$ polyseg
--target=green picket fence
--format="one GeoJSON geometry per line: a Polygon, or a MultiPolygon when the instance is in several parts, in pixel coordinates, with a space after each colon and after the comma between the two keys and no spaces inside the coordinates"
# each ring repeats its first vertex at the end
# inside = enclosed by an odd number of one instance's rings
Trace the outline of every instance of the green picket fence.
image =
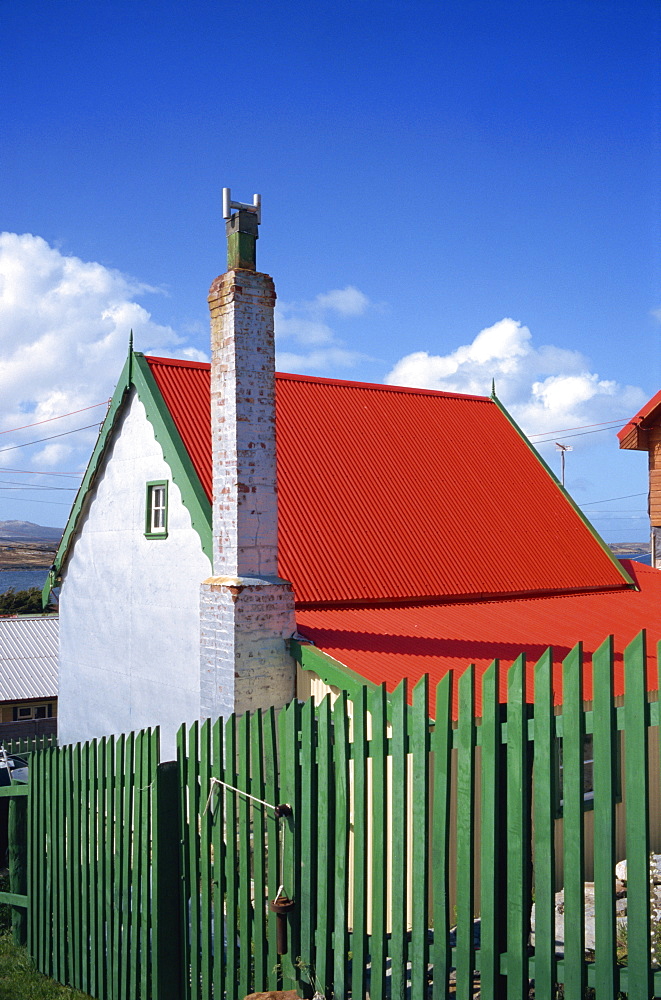
{"type": "Polygon", "coordinates": [[[250,992],[285,987],[332,996],[422,1000],[446,997],[526,998],[533,978],[536,997],[552,999],[560,982],[567,1000],[581,1000],[591,986],[597,998],[661,996],[661,972],[653,963],[654,927],[649,885],[650,793],[660,779],[658,702],[647,702],[645,640],[641,634],[625,651],[625,704],[614,705],[612,642],[606,642],[593,656],[593,709],[584,711],[580,645],[563,662],[563,714],[554,714],[551,652],[529,668],[520,657],[507,672],[508,705],[499,705],[500,671],[496,662],[480,678],[483,716],[475,719],[476,673],[471,668],[438,684],[431,713],[426,677],[408,695],[405,683],[388,696],[384,688],[322,701],[180,729],[177,762],[160,763],[157,730],[32,753],[29,785],[0,791],[28,803],[27,892],[0,893],[0,901],[28,908],[28,947],[41,971],[103,1000],[241,1000],[250,992]],[[616,813],[624,809],[628,882],[626,943],[616,916],[616,813]],[[596,948],[586,956],[584,934],[586,856],[594,854],[596,948]],[[556,946],[554,901],[559,872],[563,878],[565,939],[561,954],[556,946]],[[585,736],[592,734],[592,821],[585,822],[585,736]],[[524,689],[533,675],[535,706],[526,703],[524,689]],[[560,747],[562,762],[562,821],[558,820],[560,747]],[[532,899],[535,903],[535,945],[529,946],[532,899]]]}
{"type": "MultiPolygon", "coordinates": [[[[135,1000],[178,996],[163,980],[171,971],[166,934],[168,905],[161,897],[172,894],[171,880],[176,859],[169,844],[164,844],[163,824],[168,822],[168,804],[176,806],[176,792],[166,765],[159,766],[159,731],[149,730],[31,754],[30,762],[28,822],[28,949],[41,972],[103,1000],[135,1000]]],[[[175,905],[175,931],[179,913],[175,905]]]]}
{"type": "Polygon", "coordinates": [[[42,734],[28,738],[6,739],[2,740],[2,744],[9,754],[25,755],[37,751],[58,746],[57,736],[50,734],[42,734]]]}
{"type": "Polygon", "coordinates": [[[482,675],[482,720],[474,719],[476,673],[469,667],[458,680],[459,722],[452,722],[453,676],[445,676],[435,692],[435,723],[429,720],[427,678],[415,687],[409,707],[405,683],[389,696],[389,722],[384,688],[352,701],[293,703],[279,713],[267,712],[182,729],[179,736],[181,864],[186,904],[181,913],[185,956],[182,995],[193,1000],[223,997],[238,1000],[253,991],[298,987],[336,997],[404,998],[471,997],[478,987],[483,998],[529,997],[529,980],[535,979],[535,997],[552,999],[560,982],[566,998],[583,998],[588,986],[605,999],[624,991],[637,1000],[661,995],[661,974],[652,963],[649,870],[649,729],[659,727],[658,703],[648,704],[645,680],[645,642],[643,634],[625,651],[625,707],[614,707],[612,642],[608,641],[593,655],[594,710],[584,711],[580,645],[563,662],[563,714],[554,714],[550,650],[533,666],[535,706],[525,703],[526,664],[520,657],[508,671],[506,711],[499,704],[499,667],[496,662],[482,675]],[[584,928],[585,834],[584,742],[592,733],[596,942],[594,955],[586,956],[584,928]],[[628,917],[625,950],[616,919],[615,820],[620,729],[623,743],[628,879],[628,917]],[[560,860],[564,874],[566,938],[561,953],[556,946],[555,885],[560,860]],[[557,859],[558,752],[562,743],[562,840],[557,859]],[[296,902],[289,913],[278,917],[269,906],[282,888],[296,902]],[[287,921],[287,951],[279,954],[276,922],[287,921]],[[536,910],[534,951],[529,945],[531,904],[536,910]],[[273,806],[290,804],[293,815],[277,818],[273,806]]]}

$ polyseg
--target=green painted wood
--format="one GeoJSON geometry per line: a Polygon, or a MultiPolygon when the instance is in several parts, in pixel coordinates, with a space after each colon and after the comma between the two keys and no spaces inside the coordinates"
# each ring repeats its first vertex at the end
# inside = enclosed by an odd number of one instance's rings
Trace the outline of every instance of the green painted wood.
{"type": "Polygon", "coordinates": [[[324,994],[329,994],[333,988],[333,968],[332,931],[334,924],[334,795],[334,778],[330,697],[326,696],[318,707],[318,793],[319,815],[317,855],[318,887],[318,906],[316,974],[324,994]]]}
{"type": "MultiPolygon", "coordinates": [[[[129,733],[125,741],[123,787],[123,807],[124,835],[120,859],[122,888],[121,901],[122,950],[119,974],[119,996],[123,999],[130,1000],[130,964],[133,958],[131,950],[131,895],[132,889],[131,848],[135,821],[134,810],[135,762],[135,733],[129,733]]],[[[158,880],[158,862],[154,860],[154,872],[158,880]]]]}
{"type": "Polygon", "coordinates": [[[368,756],[367,733],[368,716],[367,711],[368,690],[364,686],[353,701],[353,782],[353,901],[351,949],[352,953],[351,980],[351,997],[363,997],[366,992],[366,968],[368,959],[367,936],[368,892],[367,878],[368,856],[368,782],[367,761],[368,756]]]}
{"type": "Polygon", "coordinates": [[[146,751],[146,747],[142,732],[137,732],[135,740],[134,793],[134,805],[133,809],[134,821],[131,848],[132,887],[133,896],[132,915],[130,930],[130,946],[132,959],[131,963],[129,988],[131,998],[140,996],[140,976],[139,963],[136,959],[140,952],[141,918],[142,920],[140,891],[142,876],[142,856],[140,835],[142,819],[141,811],[142,807],[141,785],[144,759],[146,751]]]}
{"type": "MultiPolygon", "coordinates": [[[[281,882],[284,888],[284,893],[288,898],[296,900],[297,886],[298,854],[296,846],[297,834],[299,797],[297,787],[298,782],[297,747],[300,706],[295,702],[279,712],[278,717],[281,800],[291,806],[294,815],[281,818],[279,822],[282,851],[281,858],[281,882]]],[[[297,984],[299,971],[296,967],[296,961],[298,957],[298,924],[296,908],[286,916],[287,934],[287,953],[279,955],[279,963],[284,981],[292,986],[297,984]]]]}
{"type": "Polygon", "coordinates": [[[99,961],[99,938],[102,933],[99,929],[99,908],[100,904],[99,881],[99,853],[98,846],[100,842],[99,760],[99,744],[95,738],[88,747],[90,782],[89,814],[89,837],[91,850],[90,877],[88,889],[90,909],[90,993],[96,997],[101,996],[101,965],[99,961]]]}
{"type": "Polygon", "coordinates": [[[301,800],[299,821],[301,881],[299,901],[301,980],[314,988],[315,970],[316,880],[316,826],[318,814],[316,768],[316,715],[314,700],[309,698],[301,708],[301,737],[300,750],[301,772],[301,800]]]}
{"type": "Polygon", "coordinates": [[[115,749],[113,793],[113,807],[115,826],[114,852],[116,857],[113,885],[112,901],[113,921],[113,947],[108,959],[111,964],[112,996],[123,999],[120,981],[120,973],[124,940],[122,920],[122,901],[125,890],[123,875],[122,856],[124,851],[126,826],[124,812],[123,786],[125,774],[125,737],[122,733],[116,740],[115,749]]]}
{"type": "Polygon", "coordinates": [[[481,822],[480,867],[481,871],[480,896],[481,929],[480,940],[480,991],[487,997],[502,998],[506,993],[506,984],[500,974],[500,955],[502,940],[502,914],[505,904],[501,889],[500,871],[502,867],[501,806],[501,756],[502,752],[500,714],[500,663],[495,659],[482,675],[482,715],[480,731],[481,745],[481,822]]]}
{"type": "Polygon", "coordinates": [[[67,959],[67,901],[66,881],[67,869],[67,817],[69,798],[66,780],[66,771],[68,755],[67,747],[56,755],[56,833],[55,846],[57,869],[57,891],[56,908],[58,931],[56,959],[57,963],[57,974],[54,978],[63,983],[67,981],[68,976],[67,959]]]}
{"type": "Polygon", "coordinates": [[[87,815],[89,807],[89,777],[87,744],[77,744],[77,761],[74,772],[78,777],[79,794],[77,798],[77,810],[73,820],[80,832],[80,867],[79,872],[80,944],[81,951],[80,962],[80,990],[89,993],[89,966],[90,952],[89,929],[89,832],[87,815]]]}
{"type": "MultiPolygon", "coordinates": [[[[238,869],[241,862],[237,847],[237,797],[235,793],[227,791],[225,797],[226,819],[226,899],[227,927],[227,967],[226,990],[227,1000],[240,1000],[238,986],[238,975],[240,958],[238,946],[238,869]]],[[[226,721],[225,740],[226,753],[225,766],[225,781],[233,787],[237,787],[237,755],[236,718],[232,716],[226,721]]]]}
{"type": "MultiPolygon", "coordinates": [[[[29,897],[27,893],[23,893],[7,891],[0,891],[0,903],[6,904],[23,911],[27,911],[29,903],[29,897]]],[[[19,940],[13,942],[20,945],[24,944],[24,942],[19,940]]]]}
{"type": "MultiPolygon", "coordinates": [[[[180,858],[178,838],[172,834],[179,829],[179,812],[180,794],[177,763],[173,760],[157,765],[154,793],[153,870],[154,875],[153,894],[153,911],[156,916],[153,923],[153,957],[152,1000],[178,1000],[181,996],[180,986],[183,972],[183,958],[181,946],[181,912],[183,901],[180,891],[180,858]]],[[[127,1000],[132,1000],[126,993],[127,1000]]]]}
{"type": "MultiPolygon", "coordinates": [[[[372,1000],[384,1000],[386,985],[386,932],[387,866],[387,818],[389,803],[387,773],[387,694],[384,683],[368,698],[372,723],[372,732],[370,744],[371,764],[371,799],[370,803],[371,821],[371,921],[369,989],[372,1000]]],[[[322,744],[322,735],[320,730],[319,735],[320,749],[322,744]]]]}
{"type": "MultiPolygon", "coordinates": [[[[264,769],[264,777],[265,801],[277,805],[281,800],[280,796],[277,749],[277,721],[274,709],[270,708],[263,714],[264,769]]],[[[266,819],[267,900],[274,899],[280,883],[279,864],[279,824],[272,810],[266,810],[266,819]]],[[[267,972],[269,989],[278,989],[282,982],[279,973],[279,962],[277,952],[275,915],[268,913],[267,918],[267,972]]]]}
{"type": "MultiPolygon", "coordinates": [[[[239,981],[239,996],[244,997],[252,992],[252,936],[253,916],[252,912],[251,825],[251,801],[244,795],[233,793],[236,799],[238,818],[238,877],[238,905],[240,950],[239,981]]],[[[238,776],[237,787],[250,795],[250,714],[246,713],[238,718],[237,729],[238,757],[238,776]]]]}
{"type": "Polygon", "coordinates": [[[0,894],[2,901],[13,906],[12,915],[12,936],[14,945],[23,946],[27,944],[28,905],[27,884],[27,872],[28,802],[25,797],[11,799],[9,804],[8,819],[8,833],[9,849],[8,854],[10,893],[0,894]]]}
{"type": "MultiPolygon", "coordinates": [[[[220,997],[224,994],[225,970],[225,939],[226,935],[225,910],[225,853],[224,830],[225,800],[223,789],[217,786],[217,790],[209,807],[212,812],[212,825],[211,836],[213,855],[213,946],[214,950],[213,971],[213,997],[220,997]]],[[[211,735],[212,755],[212,764],[211,773],[213,777],[222,781],[224,773],[224,723],[222,719],[218,719],[213,722],[211,735]]]]}
{"type": "Polygon", "coordinates": [[[141,977],[144,998],[148,996],[153,978],[152,961],[153,919],[154,912],[152,904],[152,873],[151,869],[152,853],[152,795],[156,780],[156,774],[159,761],[159,750],[160,742],[158,729],[148,729],[147,733],[148,747],[147,769],[143,786],[143,793],[145,801],[145,813],[143,823],[143,841],[145,854],[142,887],[142,896],[147,918],[144,920],[141,950],[141,977]]]}
{"type": "Polygon", "coordinates": [[[475,818],[474,811],[475,777],[474,665],[469,665],[459,678],[458,687],[459,714],[458,721],[457,774],[457,904],[456,985],[457,1000],[470,1000],[473,990],[474,948],[473,923],[474,859],[474,836],[475,818]]]}
{"type": "MultiPolygon", "coordinates": [[[[253,930],[254,952],[254,988],[256,992],[266,991],[268,987],[267,944],[267,904],[266,827],[266,806],[255,804],[253,808],[253,879],[254,885],[253,930]]],[[[250,752],[252,771],[251,787],[253,796],[263,801],[269,801],[265,798],[264,769],[263,725],[262,712],[258,711],[251,716],[250,739],[250,752]]]]}
{"type": "Polygon", "coordinates": [[[450,896],[449,873],[451,766],[453,736],[452,719],[453,685],[454,675],[450,670],[437,686],[434,730],[432,736],[432,748],[434,756],[434,784],[432,826],[432,867],[433,877],[432,888],[434,935],[431,951],[431,961],[433,968],[433,1000],[444,1000],[448,992],[448,983],[451,964],[450,933],[450,896]]]}
{"type": "MultiPolygon", "coordinates": [[[[36,848],[39,834],[37,823],[37,807],[33,795],[28,798],[28,827],[27,844],[28,848],[27,883],[27,890],[28,900],[36,894],[37,888],[36,860],[38,856],[36,848]]],[[[28,952],[34,959],[36,954],[36,941],[38,930],[34,913],[29,910],[28,915],[28,937],[27,944],[28,952]]],[[[36,756],[32,762],[31,775],[32,788],[34,790],[38,765],[36,756]]]]}
{"type": "Polygon", "coordinates": [[[411,954],[411,1000],[426,1000],[429,956],[428,932],[429,920],[429,701],[429,677],[425,674],[413,689],[413,706],[411,718],[412,794],[412,909],[411,954]]]}
{"type": "Polygon", "coordinates": [[[188,793],[188,861],[190,873],[190,956],[191,1000],[198,1000],[200,992],[200,840],[198,827],[200,810],[199,764],[199,724],[196,720],[189,729],[187,781],[188,793]]]}
{"type": "Polygon", "coordinates": [[[346,692],[341,692],[333,705],[334,765],[335,859],[334,900],[334,953],[333,970],[334,996],[342,1000],[348,995],[349,988],[348,965],[349,940],[348,933],[349,830],[350,803],[349,798],[349,760],[348,705],[346,692]]]}
{"type": "Polygon", "coordinates": [[[565,886],[565,926],[573,929],[565,938],[565,994],[582,998],[586,985],[584,915],[584,877],[583,764],[585,725],[583,702],[583,658],[582,647],[580,642],[563,661],[563,737],[562,741],[563,843],[565,886]]]}
{"type": "Polygon", "coordinates": [[[114,801],[115,765],[115,735],[106,738],[105,749],[105,772],[106,776],[104,804],[105,814],[105,826],[103,848],[105,855],[104,904],[104,919],[106,939],[103,955],[105,990],[114,1000],[112,955],[114,951],[114,911],[113,888],[115,876],[115,824],[114,801]]]}
{"type": "Polygon", "coordinates": [[[618,980],[616,958],[615,889],[613,874],[616,862],[615,837],[615,808],[617,752],[616,744],[617,736],[613,703],[613,637],[611,636],[593,653],[593,760],[594,828],[597,832],[594,838],[595,947],[595,984],[597,998],[616,996],[618,980]]]}
{"type": "Polygon", "coordinates": [[[82,837],[81,790],[81,744],[76,744],[71,748],[70,763],[71,795],[69,807],[70,823],[69,829],[70,849],[68,876],[71,901],[69,931],[70,957],[70,981],[78,988],[82,988],[83,972],[83,955],[84,949],[82,931],[82,890],[81,886],[83,862],[81,846],[82,837]]]}
{"type": "Polygon", "coordinates": [[[392,769],[392,856],[391,873],[392,927],[390,951],[391,965],[392,1000],[405,1000],[407,987],[407,963],[408,959],[407,936],[408,927],[407,912],[407,838],[408,778],[407,755],[408,720],[407,683],[405,678],[391,695],[392,715],[392,734],[391,747],[392,769]]]}
{"type": "Polygon", "coordinates": [[[56,854],[57,832],[56,820],[57,816],[57,756],[52,754],[48,763],[47,830],[47,897],[46,904],[48,911],[47,952],[43,972],[51,977],[55,977],[56,961],[58,947],[57,928],[58,930],[57,910],[57,865],[56,854]]]}
{"type": "MultiPolygon", "coordinates": [[[[189,849],[188,840],[189,834],[188,811],[188,788],[187,771],[188,767],[187,748],[187,727],[183,724],[177,732],[176,745],[177,768],[180,793],[179,811],[180,879],[182,903],[180,917],[180,940],[183,957],[182,965],[181,996],[187,1000],[190,996],[190,979],[189,975],[190,959],[190,933],[188,913],[190,894],[189,849]]],[[[136,768],[139,749],[136,748],[136,768]]]]}
{"type": "Polygon", "coordinates": [[[64,784],[63,788],[64,800],[65,862],[65,881],[67,922],[66,927],[66,959],[65,974],[67,983],[80,984],[76,968],[79,955],[79,947],[77,943],[79,928],[75,915],[74,872],[79,869],[79,862],[75,859],[76,841],[79,837],[79,829],[74,828],[73,799],[78,794],[73,783],[73,762],[74,746],[69,746],[64,749],[64,784]]]}
{"type": "Polygon", "coordinates": [[[646,714],[647,705],[646,686],[646,636],[644,630],[625,648],[624,657],[625,683],[625,732],[624,736],[626,817],[625,824],[627,868],[627,929],[629,996],[634,997],[648,997],[651,989],[650,964],[650,916],[649,861],[650,846],[647,813],[649,797],[649,775],[646,714]]]}
{"type": "Polygon", "coordinates": [[[211,843],[212,818],[211,813],[206,807],[211,789],[211,723],[209,719],[203,722],[200,731],[200,873],[201,887],[200,891],[201,903],[201,995],[204,1000],[211,1000],[213,975],[212,962],[212,886],[211,843]]]}
{"type": "Polygon", "coordinates": [[[27,797],[29,793],[29,788],[27,784],[15,784],[10,786],[0,787],[0,797],[18,798],[19,797],[27,797]]]}
{"type": "Polygon", "coordinates": [[[533,834],[534,839],[535,937],[535,990],[541,1000],[552,1000],[555,996],[556,970],[555,949],[555,817],[554,788],[556,777],[555,724],[553,696],[553,653],[550,648],[540,658],[534,668],[534,818],[533,834]]]}
{"type": "Polygon", "coordinates": [[[531,901],[527,861],[530,843],[528,790],[526,786],[528,766],[527,725],[525,695],[525,658],[521,655],[508,670],[507,747],[507,874],[508,882],[507,905],[507,959],[508,997],[527,998],[528,984],[527,947],[527,931],[531,901]]]}

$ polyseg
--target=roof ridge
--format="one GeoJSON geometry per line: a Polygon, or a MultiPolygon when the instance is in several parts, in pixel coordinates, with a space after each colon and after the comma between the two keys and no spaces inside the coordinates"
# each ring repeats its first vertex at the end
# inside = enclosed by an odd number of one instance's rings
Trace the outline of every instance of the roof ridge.
{"type": "MultiPolygon", "coordinates": [[[[494,402],[490,397],[473,394],[461,393],[411,386],[404,386],[331,378],[306,374],[282,372],[276,371],[274,376],[279,380],[296,381],[320,384],[334,385],[391,392],[445,397],[489,403],[494,402]]],[[[145,359],[150,365],[154,363],[182,367],[194,368],[200,370],[210,370],[210,362],[198,362],[185,359],[178,359],[144,354],[145,359]]]]}

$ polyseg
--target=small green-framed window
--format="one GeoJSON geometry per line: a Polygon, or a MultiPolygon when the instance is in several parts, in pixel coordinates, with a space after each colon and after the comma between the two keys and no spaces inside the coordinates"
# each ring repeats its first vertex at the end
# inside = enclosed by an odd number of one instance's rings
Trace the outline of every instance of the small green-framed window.
{"type": "Polygon", "coordinates": [[[152,539],[166,538],[168,533],[168,481],[154,481],[146,483],[146,504],[145,527],[145,537],[152,539]]]}

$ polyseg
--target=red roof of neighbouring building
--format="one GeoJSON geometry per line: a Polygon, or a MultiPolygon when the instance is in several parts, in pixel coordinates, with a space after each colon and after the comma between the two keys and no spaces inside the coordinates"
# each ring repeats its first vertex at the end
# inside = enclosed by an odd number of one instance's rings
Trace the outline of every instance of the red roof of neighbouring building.
{"type": "Polygon", "coordinates": [[[638,427],[644,428],[656,416],[658,411],[661,406],[661,391],[659,391],[637,412],[617,434],[618,439],[622,442],[638,427]]]}
{"type": "MultiPolygon", "coordinates": [[[[591,656],[609,634],[614,634],[615,660],[615,695],[624,694],[623,652],[627,644],[644,628],[648,629],[647,689],[658,690],[656,642],[661,636],[661,571],[628,561],[624,564],[641,589],[634,591],[452,604],[436,604],[364,608],[298,609],[296,622],[301,633],[315,642],[315,646],[371,682],[384,683],[390,692],[406,677],[412,687],[427,672],[433,688],[450,669],[460,675],[470,663],[476,664],[478,679],[495,657],[502,662],[500,701],[506,701],[506,670],[520,653],[525,652],[529,666],[535,663],[549,645],[554,648],[554,694],[557,705],[562,701],[562,660],[579,640],[584,643],[585,670],[584,697],[592,699],[591,656]]],[[[533,702],[533,671],[527,670],[527,699],[533,702]]],[[[476,683],[476,714],[481,715],[481,685],[476,683]]]]}
{"type": "MultiPolygon", "coordinates": [[[[494,400],[480,397],[280,374],[276,376],[276,416],[278,455],[280,574],[292,581],[299,605],[485,600],[501,597],[628,589],[631,583],[553,479],[541,460],[494,400]]],[[[148,357],[149,367],[210,500],[211,496],[210,365],[148,357]]],[[[475,605],[455,611],[466,625],[475,605]]],[[[370,614],[391,614],[373,609],[370,614]]]]}

